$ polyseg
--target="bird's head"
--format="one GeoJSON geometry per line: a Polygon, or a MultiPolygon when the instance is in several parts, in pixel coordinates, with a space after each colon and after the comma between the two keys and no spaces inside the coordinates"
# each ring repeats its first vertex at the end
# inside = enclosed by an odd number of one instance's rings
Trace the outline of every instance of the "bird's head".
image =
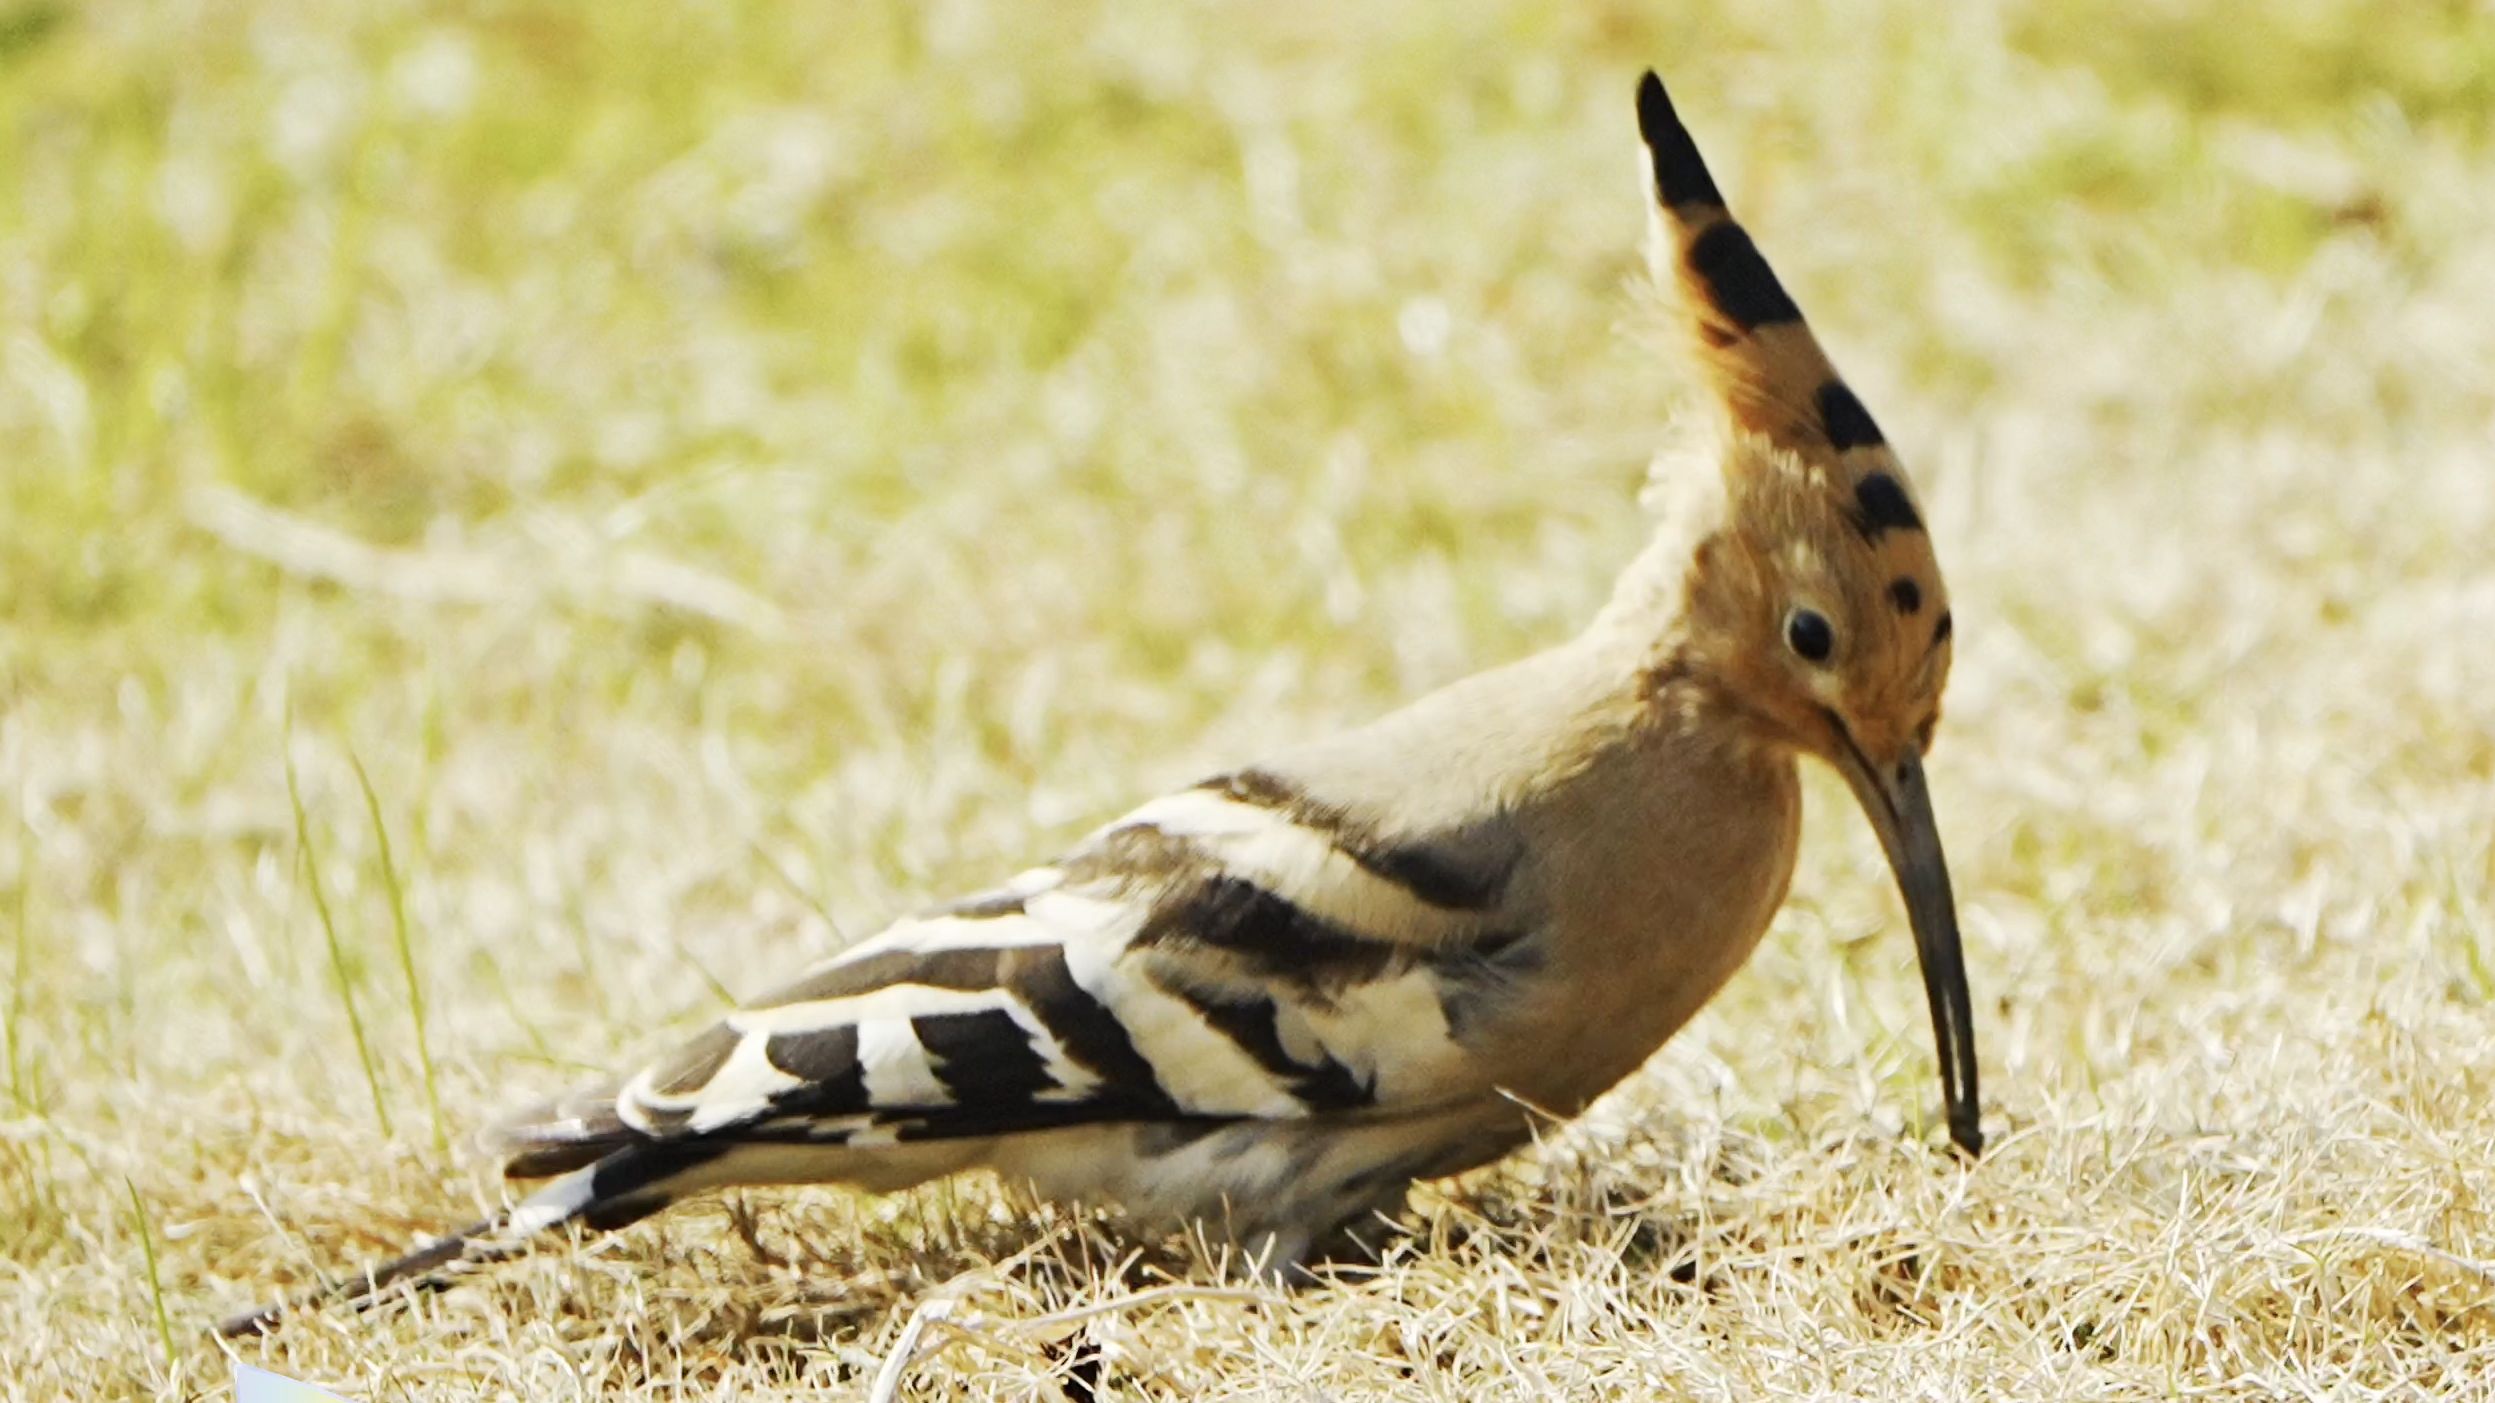
{"type": "Polygon", "coordinates": [[[1901,477],[1882,450],[1876,465],[1852,470],[1815,464],[1753,435],[1732,447],[1722,526],[1698,545],[1689,580],[1690,646],[1722,682],[1755,732],[1779,745],[1816,755],[1843,770],[1866,758],[1891,769],[1898,760],[1918,760],[1933,742],[1951,658],[1953,619],[1932,546],[1901,477]]]}
{"type": "Polygon", "coordinates": [[[1922,767],[1935,730],[1952,653],[1950,604],[1923,518],[1897,458],[1859,397],[1840,378],[1746,231],[1735,222],[1660,81],[1650,72],[1638,88],[1638,117],[1652,167],[1653,260],[1659,279],[1676,284],[1702,367],[1727,417],[1720,516],[1695,546],[1684,583],[1685,657],[1705,670],[1757,741],[1820,757],[1844,775],[1879,836],[1908,908],[1931,1001],[1953,1139],[1971,1155],[1980,1149],[1975,1051],[1955,906],[1922,767]]]}

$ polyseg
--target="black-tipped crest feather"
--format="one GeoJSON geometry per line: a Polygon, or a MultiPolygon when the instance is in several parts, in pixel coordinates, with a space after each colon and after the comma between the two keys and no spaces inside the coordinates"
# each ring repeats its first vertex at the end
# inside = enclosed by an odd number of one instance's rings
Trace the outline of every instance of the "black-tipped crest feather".
{"type": "Polygon", "coordinates": [[[1702,205],[1722,208],[1723,198],[1692,138],[1680,118],[1659,76],[1649,69],[1640,82],[1636,101],[1641,134],[1649,148],[1658,198],[1665,206],[1702,205]]]}
{"type": "Polygon", "coordinates": [[[1707,375],[1734,423],[1799,451],[1809,452],[1877,439],[1867,411],[1842,418],[1849,406],[1830,397],[1846,394],[1799,308],[1747,231],[1734,217],[1658,77],[1649,71],[1640,81],[1637,98],[1640,130],[1651,160],[1654,202],[1665,236],[1655,250],[1657,275],[1676,284],[1707,375]]]}

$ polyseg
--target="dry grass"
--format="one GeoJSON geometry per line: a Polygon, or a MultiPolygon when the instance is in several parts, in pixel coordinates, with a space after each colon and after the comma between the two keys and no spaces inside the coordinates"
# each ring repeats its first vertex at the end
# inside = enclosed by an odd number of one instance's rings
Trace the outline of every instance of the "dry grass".
{"type": "Polygon", "coordinates": [[[1110,1351],[1105,1391],[1133,1397],[2495,1397],[2495,295],[2495,22],[2480,5],[2316,0],[1526,4],[592,6],[0,1],[0,1011],[0,1393],[29,1398],[217,1395],[216,1312],[461,1218],[487,1190],[438,1145],[494,1112],[679,1028],[882,915],[987,878],[1148,791],[1560,637],[1588,614],[1642,529],[1625,506],[1684,386],[1637,298],[1632,76],[1663,65],[1755,228],[1919,473],[1957,599],[1961,661],[1934,770],[1969,934],[1997,1149],[1970,1173],[1929,1149],[1936,1082],[1908,944],[1869,837],[1821,782],[1796,897],[1752,968],[1634,1084],[1541,1150],[1432,1196],[1384,1272],[1269,1302],[1164,1294],[1075,1322],[1061,1313],[1204,1275],[1187,1252],[957,1184],[880,1203],[809,1191],[699,1207],[407,1309],[307,1321],[241,1356],[365,1399],[862,1396],[916,1317],[906,1398],[1049,1397],[1071,1333],[1110,1351]]]}

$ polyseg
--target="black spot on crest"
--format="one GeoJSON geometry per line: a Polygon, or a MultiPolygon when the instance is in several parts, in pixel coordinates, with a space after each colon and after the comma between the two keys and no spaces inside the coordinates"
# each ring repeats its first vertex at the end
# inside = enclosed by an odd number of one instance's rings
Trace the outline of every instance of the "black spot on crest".
{"type": "Polygon", "coordinates": [[[1711,299],[1728,320],[1744,331],[1801,320],[1801,313],[1745,230],[1738,225],[1727,221],[1708,229],[1688,250],[1687,261],[1707,287],[1711,299]]]}
{"type": "Polygon", "coordinates": [[[1922,603],[1922,594],[1918,584],[1913,578],[1901,577],[1891,582],[1888,591],[1893,607],[1901,614],[1911,615],[1919,611],[1922,603]]]}
{"type": "Polygon", "coordinates": [[[1855,487],[1856,506],[1851,515],[1857,531],[1868,541],[1875,541],[1889,529],[1922,530],[1924,526],[1902,486],[1894,476],[1884,472],[1867,475],[1855,487]]]}
{"type": "Polygon", "coordinates": [[[1936,623],[1933,636],[1933,646],[1936,647],[1951,638],[1953,631],[1952,615],[1945,611],[1936,623]]]}
{"type": "Polygon", "coordinates": [[[1856,394],[1841,381],[1831,380],[1819,388],[1816,399],[1825,434],[1832,447],[1840,453],[1856,448],[1882,446],[1886,441],[1876,423],[1856,394]]]}

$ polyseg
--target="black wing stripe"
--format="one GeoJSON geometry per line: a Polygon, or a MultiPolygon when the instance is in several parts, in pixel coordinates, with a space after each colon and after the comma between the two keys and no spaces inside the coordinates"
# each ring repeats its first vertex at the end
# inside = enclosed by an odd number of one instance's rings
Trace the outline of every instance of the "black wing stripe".
{"type": "Polygon", "coordinates": [[[1224,1035],[1267,1072],[1282,1080],[1302,1105],[1313,1111],[1348,1110],[1375,1104],[1374,1086],[1362,1083],[1349,1068],[1323,1052],[1315,1063],[1304,1063],[1293,1057],[1282,1043],[1278,1028],[1279,1010],[1271,998],[1253,998],[1231,1001],[1159,980],[1168,991],[1187,1002],[1213,1028],[1224,1035]]]}
{"type": "Polygon", "coordinates": [[[765,1052],[768,1061],[779,1072],[811,1082],[823,1082],[852,1073],[860,1066],[858,1031],[853,1025],[842,1024],[801,1031],[775,1032],[766,1035],[765,1052]]]}
{"type": "Polygon", "coordinates": [[[1274,812],[1290,822],[1325,836],[1334,847],[1369,873],[1400,885],[1425,904],[1448,910],[1477,911],[1497,906],[1519,855],[1510,844],[1451,841],[1392,842],[1383,838],[1342,807],[1315,799],[1288,779],[1265,770],[1247,769],[1214,777],[1197,786],[1236,802],[1274,812]],[[1458,848],[1497,848],[1496,852],[1464,852],[1458,848]]]}
{"type": "Polygon", "coordinates": [[[1035,945],[1007,952],[1006,981],[1009,989],[1051,1034],[1067,1057],[1100,1079],[1102,1084],[1086,1099],[1092,1103],[1125,1109],[1136,1115],[1175,1115],[1178,1108],[1161,1083],[1151,1062],[1140,1053],[1122,1021],[1074,979],[1061,948],[1035,945]]]}
{"type": "Polygon", "coordinates": [[[1330,989],[1373,981],[1414,959],[1412,950],[1357,937],[1250,881],[1214,874],[1159,903],[1134,937],[1138,946],[1194,944],[1221,950],[1256,975],[1307,988],[1330,989]]]}
{"type": "Polygon", "coordinates": [[[594,1231],[615,1231],[666,1207],[674,1199],[666,1181],[728,1152],[728,1144],[709,1141],[691,1141],[662,1145],[644,1145],[607,1157],[593,1170],[588,1204],[580,1211],[580,1221],[594,1231]]]}
{"type": "Polygon", "coordinates": [[[979,946],[948,949],[885,951],[834,964],[749,1003],[747,1008],[764,1010],[802,1003],[852,997],[903,984],[964,991],[998,988],[1000,964],[1013,947],[997,948],[979,946]]]}
{"type": "Polygon", "coordinates": [[[805,1079],[805,1084],[771,1097],[774,1111],[820,1116],[852,1115],[866,1110],[870,1102],[863,1066],[859,1058],[859,1036],[854,1025],[842,1025],[806,1031],[770,1035],[765,1050],[771,1064],[782,1072],[805,1079]]]}
{"type": "Polygon", "coordinates": [[[1352,845],[1343,849],[1360,867],[1400,885],[1427,904],[1450,910],[1481,911],[1497,906],[1513,866],[1513,858],[1490,869],[1473,869],[1425,848],[1400,846],[1374,849],[1352,845]]]}
{"type": "Polygon", "coordinates": [[[1145,895],[1172,884],[1199,878],[1219,868],[1214,859],[1192,842],[1148,824],[1131,823],[1111,829],[1068,858],[1064,864],[1068,888],[1104,884],[1124,894],[1145,895]]]}
{"type": "Polygon", "coordinates": [[[958,1106],[1006,1109],[1028,1106],[1036,1093],[1057,1088],[1042,1052],[1034,1047],[1025,1029],[1002,1008],[977,1011],[922,1015],[910,1019],[913,1032],[928,1055],[933,1072],[958,1106]]]}

